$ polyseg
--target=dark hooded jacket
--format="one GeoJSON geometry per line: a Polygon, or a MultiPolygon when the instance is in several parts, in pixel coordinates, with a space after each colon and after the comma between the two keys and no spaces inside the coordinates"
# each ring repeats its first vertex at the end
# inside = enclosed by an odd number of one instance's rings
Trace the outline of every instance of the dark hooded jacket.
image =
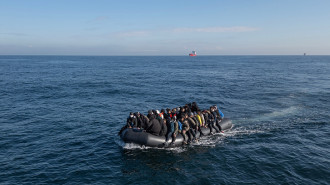
{"type": "Polygon", "coordinates": [[[152,115],[148,115],[149,121],[148,127],[146,131],[154,135],[157,135],[158,136],[161,130],[161,126],[158,120],[157,120],[155,115],[153,113],[152,115]]]}
{"type": "Polygon", "coordinates": [[[161,120],[160,122],[161,126],[161,130],[159,134],[161,136],[165,136],[167,133],[167,126],[165,122],[164,124],[164,120],[161,120]]]}
{"type": "Polygon", "coordinates": [[[196,102],[193,102],[191,106],[191,110],[192,112],[196,112],[200,110],[196,102]]]}
{"type": "Polygon", "coordinates": [[[140,116],[136,115],[137,119],[137,125],[139,128],[146,129],[148,125],[149,121],[149,119],[144,115],[140,113],[140,116]]]}

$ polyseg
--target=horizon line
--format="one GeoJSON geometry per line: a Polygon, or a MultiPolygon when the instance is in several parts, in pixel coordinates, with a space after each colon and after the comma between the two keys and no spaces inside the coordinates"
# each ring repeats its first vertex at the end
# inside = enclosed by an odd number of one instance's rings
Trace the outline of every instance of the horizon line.
{"type": "Polygon", "coordinates": [[[216,54],[207,54],[203,55],[203,54],[195,56],[183,55],[79,55],[71,54],[73,55],[63,54],[0,54],[0,56],[107,56],[122,57],[126,57],[130,56],[135,57],[141,56],[142,57],[146,57],[151,56],[149,57],[156,56],[183,56],[190,57],[207,56],[330,56],[330,54],[305,54],[307,55],[301,54],[222,54],[224,55],[216,54]]]}

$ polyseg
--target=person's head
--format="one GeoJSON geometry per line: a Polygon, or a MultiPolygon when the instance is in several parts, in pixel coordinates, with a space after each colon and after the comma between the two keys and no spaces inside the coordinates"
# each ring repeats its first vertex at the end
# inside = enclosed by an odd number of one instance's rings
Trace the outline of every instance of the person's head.
{"type": "Polygon", "coordinates": [[[197,113],[198,115],[202,112],[198,110],[197,113]]]}
{"type": "Polygon", "coordinates": [[[183,116],[181,116],[180,121],[186,120],[185,119],[185,117],[183,116]]]}
{"type": "Polygon", "coordinates": [[[152,115],[153,113],[152,109],[151,111],[150,109],[148,112],[149,115],[152,115]]]}
{"type": "Polygon", "coordinates": [[[166,110],[169,115],[171,113],[171,109],[167,108],[166,110]]]}
{"type": "Polygon", "coordinates": [[[163,109],[161,109],[161,113],[165,113],[165,110],[163,109]]]}
{"type": "Polygon", "coordinates": [[[191,111],[190,116],[190,117],[194,117],[194,115],[191,111]]]}
{"type": "Polygon", "coordinates": [[[176,113],[176,108],[173,108],[172,111],[174,113],[176,113]]]}
{"type": "Polygon", "coordinates": [[[133,112],[130,112],[130,113],[129,117],[133,118],[134,116],[133,112]]]}

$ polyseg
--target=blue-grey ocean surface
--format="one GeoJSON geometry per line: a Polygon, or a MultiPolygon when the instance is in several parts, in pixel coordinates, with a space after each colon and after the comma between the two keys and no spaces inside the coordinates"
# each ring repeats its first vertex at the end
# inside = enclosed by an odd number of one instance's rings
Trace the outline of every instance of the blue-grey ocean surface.
{"type": "Polygon", "coordinates": [[[330,184],[330,56],[204,56],[190,57],[186,56],[124,57],[52,56],[0,56],[0,184],[168,184],[330,184]],[[139,111],[145,114],[150,109],[172,108],[196,101],[201,109],[216,104],[220,107],[225,116],[232,119],[234,126],[230,131],[220,135],[205,137],[199,144],[173,149],[141,148],[135,145],[123,143],[117,133],[124,124],[129,113],[139,111]]]}

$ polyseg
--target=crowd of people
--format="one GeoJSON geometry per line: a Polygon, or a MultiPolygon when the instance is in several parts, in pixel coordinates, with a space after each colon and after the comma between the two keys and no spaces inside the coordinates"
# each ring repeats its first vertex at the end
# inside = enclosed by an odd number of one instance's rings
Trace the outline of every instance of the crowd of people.
{"type": "Polygon", "coordinates": [[[178,134],[182,134],[184,140],[183,143],[187,144],[191,142],[197,142],[198,140],[196,137],[196,131],[198,131],[203,127],[210,128],[211,134],[213,134],[216,132],[221,132],[221,128],[219,124],[223,118],[225,116],[215,104],[208,109],[200,110],[196,102],[192,102],[184,106],[171,109],[167,108],[166,111],[164,109],[158,110],[149,110],[147,115],[143,115],[142,113],[138,112],[135,113],[131,112],[128,118],[125,126],[120,130],[119,134],[127,128],[131,128],[142,129],[147,132],[154,135],[159,136],[165,136],[166,140],[164,146],[173,145],[175,141],[178,134]],[[169,143],[170,138],[172,138],[172,142],[169,143]]]}

